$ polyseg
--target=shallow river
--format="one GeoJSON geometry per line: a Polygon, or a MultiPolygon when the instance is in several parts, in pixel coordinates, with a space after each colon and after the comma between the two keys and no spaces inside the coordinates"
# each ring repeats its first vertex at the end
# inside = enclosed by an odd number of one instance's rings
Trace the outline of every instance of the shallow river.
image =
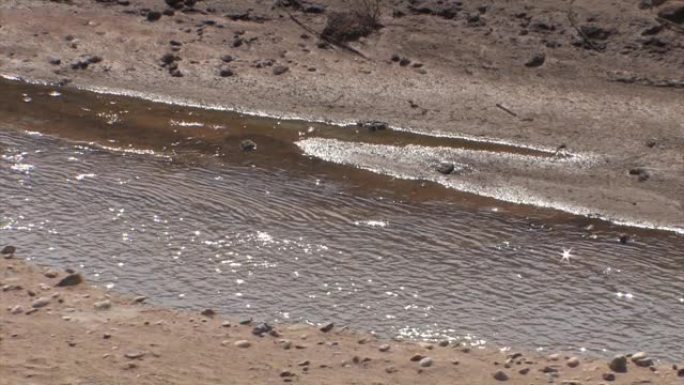
{"type": "MultiPolygon", "coordinates": [[[[231,315],[286,322],[333,322],[391,337],[451,338],[525,348],[564,349],[598,355],[642,349],[664,359],[684,359],[684,237],[673,233],[630,229],[562,213],[509,204],[456,192],[430,183],[400,180],[303,156],[295,141],[312,136],[337,140],[435,145],[430,138],[413,138],[396,132],[374,137],[361,130],[297,122],[280,122],[228,113],[154,104],[132,99],[67,91],[3,81],[0,85],[0,244],[16,244],[22,257],[63,268],[71,267],[84,271],[92,283],[117,291],[150,296],[155,303],[193,309],[210,307],[231,315]],[[257,152],[243,153],[238,143],[248,137],[257,141],[257,152]],[[622,232],[631,235],[626,245],[617,241],[622,232]]],[[[495,145],[454,142],[453,146],[487,146],[491,150],[518,152],[495,145]]]]}

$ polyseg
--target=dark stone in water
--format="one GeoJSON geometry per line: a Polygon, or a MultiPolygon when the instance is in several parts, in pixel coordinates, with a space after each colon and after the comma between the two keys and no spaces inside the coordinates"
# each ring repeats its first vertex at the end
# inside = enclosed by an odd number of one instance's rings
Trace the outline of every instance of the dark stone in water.
{"type": "Polygon", "coordinates": [[[253,141],[249,139],[248,139],[241,141],[240,146],[241,150],[245,152],[255,151],[257,148],[257,144],[253,141]]]}
{"type": "Polygon", "coordinates": [[[442,163],[436,167],[436,169],[439,173],[447,175],[452,173],[454,171],[455,167],[453,164],[449,163],[442,163]]]}
{"type": "Polygon", "coordinates": [[[201,315],[208,317],[212,317],[216,315],[216,312],[212,309],[206,309],[201,312],[201,315]]]}
{"type": "Polygon", "coordinates": [[[621,234],[619,237],[619,242],[623,244],[627,244],[628,243],[630,239],[629,235],[625,234],[621,234]]]}
{"type": "Polygon", "coordinates": [[[388,123],[379,121],[361,121],[357,123],[357,126],[368,129],[370,131],[376,131],[385,130],[389,128],[389,127],[388,123]]]}
{"type": "Polygon", "coordinates": [[[82,283],[83,279],[81,275],[77,273],[74,273],[67,276],[58,282],[56,286],[59,287],[75,286],[82,283]]]}
{"type": "Polygon", "coordinates": [[[269,325],[266,323],[258,323],[253,329],[251,334],[256,335],[262,338],[264,334],[267,334],[271,332],[273,328],[269,325]]]}

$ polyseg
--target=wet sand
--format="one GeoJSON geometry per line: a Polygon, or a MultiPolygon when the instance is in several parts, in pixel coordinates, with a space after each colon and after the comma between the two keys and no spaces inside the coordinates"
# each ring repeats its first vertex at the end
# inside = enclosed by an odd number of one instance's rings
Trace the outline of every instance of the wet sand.
{"type": "Polygon", "coordinates": [[[83,283],[63,287],[57,286],[69,273],[41,267],[16,259],[3,259],[0,264],[0,384],[73,384],[96,383],[119,384],[271,384],[275,383],[328,384],[489,384],[501,382],[513,384],[541,384],[553,381],[564,384],[595,384],[604,383],[627,384],[675,384],[681,382],[671,364],[648,368],[628,362],[626,373],[615,373],[609,369],[606,362],[586,357],[569,357],[561,352],[543,356],[534,353],[473,348],[457,344],[419,343],[379,340],[372,336],[355,333],[335,324],[328,332],[317,326],[297,325],[274,325],[275,332],[260,337],[252,333],[259,323],[256,319],[249,325],[208,312],[192,313],[154,307],[154,298],[123,297],[83,283]]]}
{"type": "MultiPolygon", "coordinates": [[[[601,157],[590,169],[571,165],[563,172],[533,162],[522,167],[502,161],[489,164],[476,183],[500,179],[505,191],[524,191],[522,203],[541,204],[583,214],[592,213],[621,222],[661,228],[684,228],[684,121],[681,65],[684,55],[678,30],[663,27],[650,30],[660,9],[640,9],[632,0],[600,5],[592,1],[574,1],[573,11],[580,26],[599,27],[601,51],[576,46],[578,36],[569,18],[566,2],[546,0],[530,5],[522,0],[493,5],[467,4],[454,19],[411,13],[399,18],[395,11],[407,12],[404,2],[387,5],[382,18],[384,29],[352,45],[366,56],[367,60],[343,50],[317,48],[317,39],[289,19],[288,12],[315,30],[321,30],[329,13],[349,6],[332,0],[323,14],[309,14],[273,7],[272,3],[201,1],[193,12],[178,12],[154,22],[146,21],[146,9],[164,11],[162,0],[143,0],[124,6],[80,0],[65,3],[11,0],[0,5],[0,72],[32,80],[67,82],[70,86],[135,94],[144,97],[255,112],[268,115],[333,121],[382,120],[395,127],[429,134],[502,141],[553,152],[557,148],[586,157],[601,157]],[[173,77],[159,62],[174,46],[183,77],[173,77]],[[546,56],[543,66],[531,68],[524,65],[538,51],[546,56]],[[404,67],[390,60],[393,54],[408,58],[411,64],[404,67]],[[82,70],[77,64],[88,57],[102,59],[82,70]],[[278,76],[272,71],[278,64],[289,68],[278,76]],[[234,76],[220,77],[221,68],[229,68],[234,76]]],[[[664,6],[680,4],[673,0],[664,6]]]]}

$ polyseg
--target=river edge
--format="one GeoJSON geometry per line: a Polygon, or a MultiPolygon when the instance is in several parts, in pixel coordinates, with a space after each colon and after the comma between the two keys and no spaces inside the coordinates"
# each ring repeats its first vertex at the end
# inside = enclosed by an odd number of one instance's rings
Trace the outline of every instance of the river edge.
{"type": "MultiPolygon", "coordinates": [[[[652,216],[651,212],[644,214],[643,207],[638,210],[640,214],[626,210],[619,214],[599,206],[591,206],[599,202],[570,203],[563,201],[562,195],[555,198],[513,193],[514,189],[509,185],[502,194],[496,186],[490,189],[476,184],[458,187],[442,182],[443,178],[406,176],[357,164],[350,160],[344,161],[328,159],[328,155],[314,154],[306,150],[308,140],[301,139],[293,143],[303,151],[301,155],[325,160],[332,163],[367,170],[380,175],[410,181],[414,180],[435,183],[457,192],[511,204],[555,211],[571,215],[604,222],[608,224],[638,230],[671,232],[677,234],[684,234],[684,226],[667,218],[663,221],[652,216]]],[[[67,86],[49,81],[1,73],[0,78],[6,81],[17,82],[31,86],[37,86],[63,90],[65,88],[74,91],[114,97],[120,97],[172,106],[188,107],[188,108],[237,114],[243,116],[270,119],[278,124],[282,122],[301,124],[320,124],[329,126],[350,127],[356,126],[356,121],[350,120],[331,121],[327,119],[288,114],[276,114],[262,110],[251,110],[215,104],[209,104],[191,99],[177,99],[167,96],[124,89],[105,88],[86,84],[77,86],[73,84],[67,86]]],[[[510,147],[515,149],[536,151],[540,153],[554,154],[554,148],[519,143],[496,138],[471,136],[460,133],[429,133],[414,129],[388,125],[389,129],[426,137],[462,140],[466,142],[510,147]]],[[[603,161],[609,162],[607,158],[591,153],[573,153],[563,151],[562,155],[583,163],[595,165],[603,161]]],[[[496,175],[501,175],[511,170],[514,166],[509,170],[501,169],[490,170],[496,175]]],[[[544,180],[538,187],[549,187],[548,183],[555,183],[550,180],[544,180]]],[[[547,172],[547,176],[552,176],[556,181],[564,176],[547,172]]],[[[524,183],[535,183],[535,178],[529,178],[524,183]]],[[[63,139],[77,140],[79,139],[64,135],[63,139]]],[[[618,202],[625,202],[622,198],[612,197],[618,202]]],[[[668,202],[675,205],[675,209],[681,205],[677,202],[668,202]]],[[[662,197],[653,197],[663,204],[662,197]]],[[[587,193],[592,194],[597,193],[590,188],[587,193]]],[[[30,132],[41,132],[37,127],[30,132]]],[[[339,142],[343,147],[345,142],[339,142]]]]}
{"type": "MultiPolygon", "coordinates": [[[[636,62],[610,49],[597,58],[567,46],[551,52],[545,66],[533,70],[520,65],[521,55],[535,48],[537,37],[527,42],[506,45],[488,40],[491,33],[436,18],[428,29],[420,17],[387,20],[388,27],[360,43],[369,60],[361,60],[342,51],[317,49],[281,11],[243,1],[228,5],[209,0],[205,5],[218,7],[219,13],[179,13],[151,24],[128,9],[77,0],[69,4],[12,0],[3,4],[0,13],[0,72],[53,84],[67,81],[73,88],[160,98],[264,115],[317,121],[350,122],[350,118],[383,120],[397,128],[427,134],[497,141],[535,148],[552,149],[563,145],[571,153],[596,155],[599,159],[589,168],[577,167],[561,172],[543,167],[495,166],[477,178],[482,184],[494,177],[506,181],[506,191],[523,191],[528,204],[548,205],[581,215],[597,213],[617,223],[682,232],[684,214],[684,166],[682,133],[681,90],[617,83],[606,79],[606,70],[630,69],[649,77],[670,74],[681,50],[671,49],[660,58],[640,57],[636,62]],[[179,41],[184,77],[171,77],[159,64],[159,58],[170,49],[169,40],[179,41]],[[248,5],[269,17],[264,23],[227,19],[218,15],[248,5]],[[423,64],[419,69],[395,67],[388,58],[397,49],[423,64]],[[235,59],[229,63],[236,75],[222,78],[216,74],[226,51],[235,59]],[[103,60],[84,69],[73,69],[71,63],[84,55],[96,55],[103,60]],[[452,48],[448,34],[455,28],[474,43],[452,48]],[[249,38],[252,43],[230,48],[225,39],[232,33],[249,38]],[[286,74],[274,75],[264,58],[290,67],[286,74]],[[438,47],[449,46],[453,51],[420,49],[425,38],[438,47]],[[497,51],[482,51],[482,44],[495,44],[497,51]],[[644,171],[646,180],[631,174],[631,170],[644,171]],[[515,112],[516,118],[498,108],[499,104],[515,112]],[[187,26],[204,24],[193,32],[187,26]],[[59,58],[61,64],[51,64],[51,59],[59,58]]],[[[645,22],[651,15],[629,6],[616,21],[627,39],[634,21],[645,22]]],[[[560,12],[557,2],[545,0],[539,9],[527,10],[531,17],[546,17],[560,12]]],[[[506,14],[521,5],[514,2],[487,16],[506,22],[516,18],[506,14]]],[[[603,17],[615,10],[590,4],[580,5],[603,17]]],[[[299,15],[314,25],[322,24],[324,16],[299,15]]],[[[154,8],[161,2],[145,0],[136,5],[154,8]]],[[[503,24],[496,32],[505,35],[510,33],[503,24]]],[[[337,1],[328,1],[330,8],[343,7],[337,1]]]]}
{"type": "Polygon", "coordinates": [[[123,296],[83,283],[62,287],[56,285],[70,274],[17,259],[0,259],[0,310],[0,384],[80,384],[84,383],[191,384],[258,384],[262,383],[343,384],[361,383],[384,384],[490,384],[504,381],[511,384],[544,384],[551,380],[562,384],[639,383],[675,384],[681,382],[673,365],[660,363],[648,369],[628,361],[626,373],[613,373],[603,359],[557,353],[544,356],[538,353],[488,347],[468,347],[463,344],[384,340],[335,325],[328,330],[310,325],[274,324],[275,333],[259,337],[252,332],[260,323],[242,324],[240,320],[215,314],[208,310],[201,313],[169,309],[147,304],[147,298],[123,296]]]}

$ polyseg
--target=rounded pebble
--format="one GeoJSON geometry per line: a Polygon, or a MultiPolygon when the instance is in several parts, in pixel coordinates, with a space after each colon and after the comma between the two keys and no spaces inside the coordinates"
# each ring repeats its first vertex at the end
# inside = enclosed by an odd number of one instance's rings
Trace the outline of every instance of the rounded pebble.
{"type": "Polygon", "coordinates": [[[431,367],[433,364],[433,359],[429,357],[424,357],[419,361],[419,365],[422,367],[431,367]]]}
{"type": "Polygon", "coordinates": [[[508,376],[505,372],[501,371],[498,371],[493,374],[493,378],[498,381],[507,381],[509,377],[508,376]]]}

